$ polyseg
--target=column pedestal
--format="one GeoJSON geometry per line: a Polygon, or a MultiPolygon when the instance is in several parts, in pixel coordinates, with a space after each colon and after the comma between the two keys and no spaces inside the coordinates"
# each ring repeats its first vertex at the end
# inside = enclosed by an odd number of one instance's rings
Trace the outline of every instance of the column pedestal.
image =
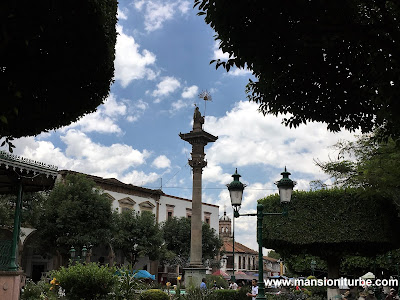
{"type": "Polygon", "coordinates": [[[199,288],[202,281],[202,279],[206,277],[206,271],[207,269],[203,267],[188,267],[190,268],[185,268],[183,269],[185,273],[184,280],[185,287],[186,289],[191,288],[199,288]]]}
{"type": "Polygon", "coordinates": [[[15,300],[19,300],[20,296],[20,290],[21,288],[24,284],[25,277],[23,272],[21,271],[0,271],[0,299],[15,300]]]}

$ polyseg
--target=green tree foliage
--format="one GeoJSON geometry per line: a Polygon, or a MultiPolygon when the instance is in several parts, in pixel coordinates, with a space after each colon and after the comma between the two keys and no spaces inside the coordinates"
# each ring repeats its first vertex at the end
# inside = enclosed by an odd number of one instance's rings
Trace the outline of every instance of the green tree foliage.
{"type": "MultiPolygon", "coordinates": [[[[344,255],[341,260],[340,265],[340,274],[344,276],[357,278],[362,276],[367,272],[371,271],[378,276],[383,272],[386,276],[395,274],[396,270],[395,266],[400,260],[400,250],[396,249],[385,253],[374,256],[350,255],[344,255]],[[389,253],[391,254],[392,262],[389,261],[389,253]]],[[[307,254],[307,249],[301,253],[291,254],[287,254],[285,257],[285,264],[288,268],[290,273],[306,276],[311,274],[311,260],[316,260],[316,273],[327,272],[327,265],[326,260],[322,259],[319,257],[307,254]]]]}
{"type": "Polygon", "coordinates": [[[268,257],[276,259],[280,259],[281,257],[281,255],[274,250],[272,250],[268,252],[268,257]]]}
{"type": "MultiPolygon", "coordinates": [[[[22,217],[21,224],[22,227],[36,228],[40,217],[43,212],[43,207],[46,200],[46,193],[24,193],[22,198],[23,202],[23,207],[21,217],[22,217]]],[[[12,194],[7,194],[5,195],[0,195],[0,226],[13,226],[14,217],[15,209],[15,205],[17,196],[12,194]]]]}
{"type": "MultiPolygon", "coordinates": [[[[347,255],[367,255],[372,256],[394,248],[399,245],[398,233],[399,223],[398,212],[392,201],[379,194],[366,193],[362,190],[356,189],[330,189],[307,192],[294,192],[293,200],[290,206],[288,217],[265,217],[263,225],[263,243],[275,249],[284,256],[284,260],[288,255],[305,253],[318,256],[327,261],[328,275],[334,278],[339,275],[339,266],[341,258],[347,255]]],[[[278,195],[273,195],[260,200],[267,212],[281,211],[278,195]]]]}
{"type": "Polygon", "coordinates": [[[110,242],[112,218],[111,204],[108,198],[95,188],[95,183],[83,175],[79,174],[76,175],[68,174],[64,181],[58,182],[50,193],[48,199],[44,205],[44,211],[38,223],[38,231],[43,244],[47,250],[57,251],[66,254],[72,245],[79,248],[84,245],[93,244],[106,243],[110,242]]]}
{"type": "Polygon", "coordinates": [[[116,26],[117,0],[109,0],[33,1],[25,0],[19,1],[5,0],[0,2],[0,24],[1,28],[0,49],[0,95],[2,102],[0,113],[0,137],[18,137],[36,134],[70,124],[82,116],[95,110],[106,98],[113,80],[116,36],[116,26]]]}
{"type": "Polygon", "coordinates": [[[234,66],[241,68],[246,67],[253,71],[256,81],[250,81],[246,89],[249,99],[258,103],[262,112],[276,115],[290,113],[283,121],[286,125],[294,126],[311,121],[326,122],[330,131],[337,131],[341,128],[352,130],[360,128],[364,132],[369,132],[375,127],[384,126],[384,136],[400,137],[400,125],[396,118],[400,109],[398,82],[400,75],[400,28],[397,23],[400,16],[400,6],[398,1],[364,0],[316,1],[303,0],[263,1],[238,1],[234,3],[228,0],[194,0],[200,15],[205,15],[205,20],[216,32],[215,39],[220,41],[220,49],[231,56],[227,61],[216,60],[216,67],[223,66],[227,71],[234,66]]]}
{"type": "Polygon", "coordinates": [[[89,300],[102,299],[112,291],[117,280],[117,276],[115,276],[115,269],[107,266],[100,266],[94,263],[84,264],[79,264],[78,264],[67,267],[63,267],[59,270],[54,271],[51,275],[55,278],[57,283],[65,290],[65,295],[72,300],[89,300]]]}
{"type": "Polygon", "coordinates": [[[341,187],[360,187],[372,190],[376,192],[399,201],[400,188],[399,184],[400,172],[400,149],[391,138],[386,143],[379,142],[374,138],[376,135],[362,135],[354,142],[343,141],[339,142],[334,146],[339,152],[338,159],[325,162],[316,161],[317,165],[326,173],[335,178],[335,185],[341,187]]]}
{"type": "Polygon", "coordinates": [[[316,268],[317,272],[320,271],[327,271],[326,261],[316,256],[309,255],[304,250],[303,252],[294,254],[286,254],[284,262],[286,267],[288,268],[290,273],[306,276],[310,275],[312,273],[311,268],[311,260],[315,260],[316,264],[316,268]]]}
{"type": "Polygon", "coordinates": [[[212,289],[214,286],[214,282],[218,288],[220,288],[227,289],[229,286],[227,280],[222,277],[224,276],[218,275],[207,274],[206,277],[206,285],[208,289],[212,289]]]}
{"type": "Polygon", "coordinates": [[[57,298],[54,291],[50,290],[51,286],[51,284],[47,281],[49,280],[40,280],[39,282],[35,283],[31,280],[27,279],[27,280],[21,295],[21,300],[35,300],[42,299],[39,297],[47,297],[48,300],[56,300],[57,298]]]}
{"type": "MultiPolygon", "coordinates": [[[[182,266],[187,266],[190,253],[191,229],[190,219],[184,217],[180,218],[173,217],[164,222],[162,226],[163,236],[167,252],[164,260],[173,264],[178,264],[182,266]]],[[[204,222],[202,228],[202,254],[203,260],[214,259],[220,252],[222,245],[222,241],[216,233],[214,229],[204,222]]]]}
{"type": "Polygon", "coordinates": [[[164,292],[160,290],[156,289],[149,289],[140,294],[139,300],[169,300],[169,296],[164,292]]]}
{"type": "MultiPolygon", "coordinates": [[[[331,189],[306,192],[297,191],[292,195],[293,200],[290,205],[288,217],[264,217],[264,240],[270,243],[269,247],[273,247],[284,256],[289,251],[297,249],[297,245],[311,246],[308,253],[315,255],[322,256],[331,253],[338,253],[353,254],[358,253],[375,254],[380,251],[392,249],[398,241],[396,229],[399,220],[397,210],[390,200],[377,193],[373,195],[357,189],[331,189]]],[[[279,195],[272,195],[260,200],[266,211],[280,211],[279,195]]]]}
{"type": "Polygon", "coordinates": [[[13,226],[13,219],[15,208],[15,200],[16,196],[10,195],[0,195],[0,226],[13,226]]]}
{"type": "Polygon", "coordinates": [[[112,242],[116,249],[121,249],[124,255],[130,263],[134,264],[140,256],[147,256],[152,260],[158,259],[163,252],[162,245],[163,241],[162,237],[162,233],[153,213],[145,211],[139,214],[134,211],[124,211],[120,214],[116,212],[113,215],[113,237],[112,242]]]}

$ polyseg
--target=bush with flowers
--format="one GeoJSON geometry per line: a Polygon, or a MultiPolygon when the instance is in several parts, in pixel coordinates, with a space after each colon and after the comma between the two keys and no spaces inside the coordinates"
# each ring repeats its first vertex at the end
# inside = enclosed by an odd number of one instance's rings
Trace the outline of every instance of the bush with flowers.
{"type": "Polygon", "coordinates": [[[68,300],[91,300],[102,299],[109,295],[113,290],[114,287],[117,283],[118,278],[115,275],[115,268],[111,268],[107,266],[100,266],[95,263],[82,264],[78,263],[68,267],[64,267],[51,273],[54,278],[51,285],[53,287],[59,286],[63,289],[68,300]]]}
{"type": "Polygon", "coordinates": [[[53,300],[57,299],[57,293],[55,290],[51,289],[52,285],[47,281],[49,280],[42,280],[36,283],[31,280],[27,280],[27,281],[23,289],[23,291],[21,295],[21,300],[53,300]]]}

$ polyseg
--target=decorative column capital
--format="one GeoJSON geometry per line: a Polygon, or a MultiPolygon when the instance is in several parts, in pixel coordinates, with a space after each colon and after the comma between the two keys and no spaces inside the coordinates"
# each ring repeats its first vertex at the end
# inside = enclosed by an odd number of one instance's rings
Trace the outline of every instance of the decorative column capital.
{"type": "Polygon", "coordinates": [[[206,165],[207,167],[207,161],[206,161],[202,159],[198,159],[194,158],[195,159],[192,159],[188,161],[189,165],[193,168],[193,172],[196,169],[200,169],[202,170],[206,165]]]}

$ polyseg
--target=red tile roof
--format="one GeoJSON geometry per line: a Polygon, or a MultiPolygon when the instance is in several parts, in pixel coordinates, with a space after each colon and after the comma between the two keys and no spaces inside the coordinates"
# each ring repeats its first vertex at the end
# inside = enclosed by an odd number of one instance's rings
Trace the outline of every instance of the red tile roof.
{"type": "Polygon", "coordinates": [[[263,259],[266,260],[273,262],[277,262],[279,260],[277,259],[266,256],[263,256],[263,259]]]}
{"type": "MultiPolygon", "coordinates": [[[[258,252],[254,250],[249,248],[241,243],[235,242],[235,253],[240,253],[253,254],[258,255],[258,252]]],[[[225,252],[230,253],[228,252],[232,253],[233,251],[233,243],[229,241],[224,241],[224,243],[222,247],[225,252]]]]}

